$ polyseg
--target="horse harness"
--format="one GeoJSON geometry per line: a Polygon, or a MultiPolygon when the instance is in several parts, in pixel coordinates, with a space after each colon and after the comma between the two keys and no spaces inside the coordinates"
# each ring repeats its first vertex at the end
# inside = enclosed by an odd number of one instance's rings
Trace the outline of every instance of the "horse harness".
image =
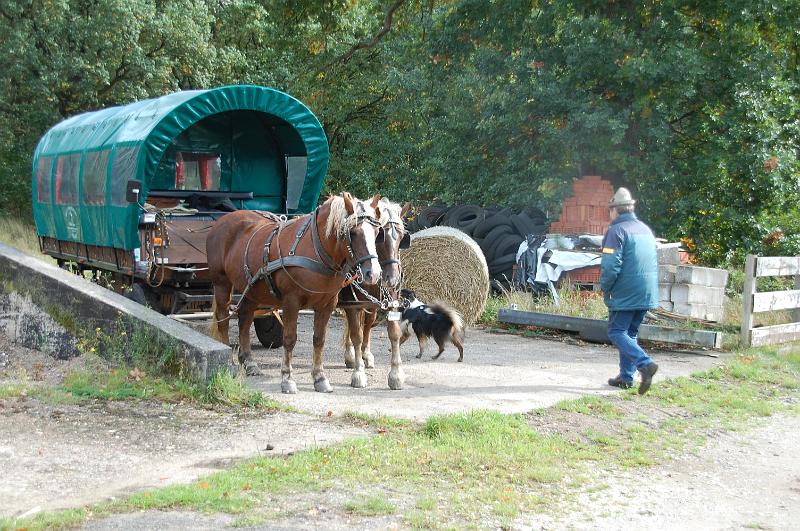
{"type": "MultiPolygon", "coordinates": [[[[357,259],[353,250],[349,230],[347,234],[348,239],[347,248],[351,260],[346,260],[344,264],[338,265],[323,247],[320,239],[317,221],[318,207],[300,226],[287,256],[282,256],[279,238],[284,228],[295,223],[300,217],[288,221],[285,215],[278,215],[268,212],[259,212],[263,217],[276,224],[265,241],[262,256],[262,266],[253,275],[247,262],[252,241],[261,230],[270,226],[269,224],[262,225],[252,233],[246,245],[243,258],[243,267],[247,283],[237,304],[232,308],[233,312],[237,311],[248,292],[255,284],[264,278],[271,295],[277,300],[281,300],[281,294],[274,282],[272,274],[279,269],[286,271],[286,267],[302,267],[321,275],[331,277],[340,275],[349,280],[359,277],[361,264],[378,256],[369,254],[357,259]],[[311,227],[312,241],[317,260],[304,256],[296,255],[296,249],[307,232],[311,227]],[[269,260],[270,249],[273,241],[276,237],[278,256],[275,260],[269,260]],[[357,271],[356,276],[351,275],[353,270],[357,271]]],[[[371,215],[364,213],[358,215],[358,225],[364,220],[377,227],[379,222],[371,215]]],[[[299,284],[295,281],[298,286],[308,291],[313,291],[299,284]]]]}

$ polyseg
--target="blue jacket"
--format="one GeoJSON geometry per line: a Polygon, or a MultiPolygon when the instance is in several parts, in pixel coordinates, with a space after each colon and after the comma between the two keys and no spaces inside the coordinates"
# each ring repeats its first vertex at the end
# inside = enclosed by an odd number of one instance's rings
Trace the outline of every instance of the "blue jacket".
{"type": "Polygon", "coordinates": [[[642,310],[656,308],[659,304],[658,269],[655,237],[650,228],[632,213],[625,213],[619,215],[611,224],[604,238],[602,252],[600,286],[604,294],[605,303],[611,311],[630,310],[642,310]]]}

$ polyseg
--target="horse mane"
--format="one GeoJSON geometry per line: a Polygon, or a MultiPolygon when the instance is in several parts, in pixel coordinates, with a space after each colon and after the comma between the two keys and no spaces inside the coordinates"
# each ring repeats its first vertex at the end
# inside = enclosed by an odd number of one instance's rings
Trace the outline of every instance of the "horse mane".
{"type": "Polygon", "coordinates": [[[327,220],[325,230],[325,234],[328,239],[335,234],[337,239],[344,237],[347,233],[357,225],[358,221],[359,207],[366,210],[366,205],[360,200],[354,197],[352,199],[356,211],[352,214],[348,214],[345,205],[345,199],[340,195],[336,195],[328,198],[326,203],[330,203],[330,211],[327,220]]]}
{"type": "Polygon", "coordinates": [[[382,227],[391,221],[394,222],[399,222],[403,228],[405,228],[401,213],[402,211],[402,205],[392,202],[385,197],[382,197],[379,202],[379,207],[381,214],[379,221],[382,227]]]}

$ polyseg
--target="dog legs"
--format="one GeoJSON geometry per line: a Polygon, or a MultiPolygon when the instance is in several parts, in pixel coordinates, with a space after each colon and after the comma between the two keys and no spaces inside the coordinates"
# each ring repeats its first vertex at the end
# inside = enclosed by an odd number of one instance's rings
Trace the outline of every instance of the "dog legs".
{"type": "Polygon", "coordinates": [[[423,335],[417,335],[417,337],[419,345],[419,352],[417,356],[416,355],[417,358],[421,358],[424,352],[427,341],[427,337],[423,335]]]}

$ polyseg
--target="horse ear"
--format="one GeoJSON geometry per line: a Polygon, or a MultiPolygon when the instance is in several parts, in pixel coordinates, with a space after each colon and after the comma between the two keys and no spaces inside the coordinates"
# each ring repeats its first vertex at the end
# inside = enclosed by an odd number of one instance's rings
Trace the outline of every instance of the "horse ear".
{"type": "Polygon", "coordinates": [[[355,211],[353,201],[353,197],[347,192],[342,192],[342,196],[344,200],[345,208],[348,215],[352,215],[355,211]]]}
{"type": "Polygon", "coordinates": [[[411,206],[411,204],[410,202],[406,202],[403,206],[401,212],[401,218],[404,217],[405,217],[411,206]]]}
{"type": "Polygon", "coordinates": [[[370,205],[373,209],[377,209],[377,207],[379,203],[381,198],[380,194],[375,194],[377,195],[374,195],[370,204],[370,205]]]}

